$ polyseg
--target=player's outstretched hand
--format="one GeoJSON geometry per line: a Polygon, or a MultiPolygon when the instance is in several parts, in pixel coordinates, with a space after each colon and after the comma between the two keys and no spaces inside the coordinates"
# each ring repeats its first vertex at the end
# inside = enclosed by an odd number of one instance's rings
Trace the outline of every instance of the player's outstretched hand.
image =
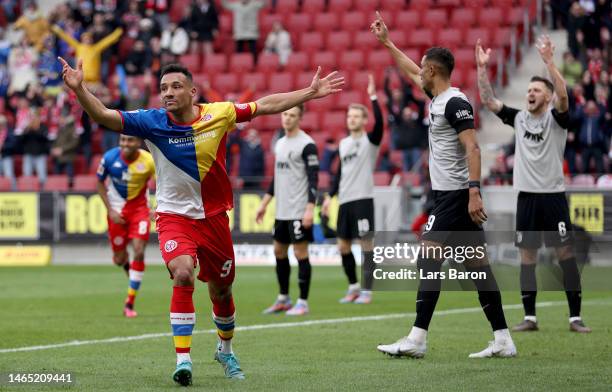
{"type": "Polygon", "coordinates": [[[384,44],[388,41],[388,29],[379,11],[376,11],[376,18],[374,22],[370,25],[370,30],[380,42],[384,44]]]}
{"type": "Polygon", "coordinates": [[[320,78],[321,67],[319,66],[310,86],[310,87],[314,92],[315,94],[313,98],[322,98],[334,93],[342,91],[342,87],[344,84],[344,77],[337,76],[337,71],[333,71],[324,78],[320,78]]]}
{"type": "Polygon", "coordinates": [[[470,190],[470,194],[468,207],[468,211],[471,218],[473,222],[479,225],[487,221],[487,215],[484,209],[484,206],[479,192],[472,193],[472,187],[470,190]]]}
{"type": "Polygon", "coordinates": [[[372,74],[368,74],[368,79],[367,94],[370,96],[376,95],[376,88],[373,75],[372,74]]]}
{"type": "Polygon", "coordinates": [[[62,77],[66,86],[73,90],[77,89],[81,85],[83,81],[83,67],[82,60],[78,60],[77,69],[72,68],[62,57],[58,57],[58,59],[62,64],[63,67],[62,72],[62,77]]]}
{"type": "Polygon", "coordinates": [[[478,38],[475,49],[475,53],[476,63],[478,67],[487,67],[490,58],[491,50],[490,48],[484,50],[481,44],[481,40],[479,39],[478,38]]]}
{"type": "Polygon", "coordinates": [[[554,49],[554,45],[548,35],[542,35],[538,40],[536,44],[536,48],[537,48],[540,55],[545,64],[550,64],[553,60],[554,49]]]}
{"type": "Polygon", "coordinates": [[[120,214],[113,210],[110,210],[109,213],[109,218],[116,224],[124,224],[126,223],[122,216],[120,214]]]}

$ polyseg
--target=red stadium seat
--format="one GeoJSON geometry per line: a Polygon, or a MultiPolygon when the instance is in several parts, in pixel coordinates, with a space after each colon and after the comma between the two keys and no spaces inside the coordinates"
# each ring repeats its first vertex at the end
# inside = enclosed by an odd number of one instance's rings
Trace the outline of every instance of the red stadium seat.
{"type": "Polygon", "coordinates": [[[432,1],[430,0],[410,0],[409,3],[411,9],[419,10],[421,11],[429,9],[432,5],[432,1]]]}
{"type": "Polygon", "coordinates": [[[386,186],[390,184],[391,179],[391,175],[387,172],[378,171],[374,173],[374,185],[377,186],[386,186]]]}
{"type": "Polygon", "coordinates": [[[457,67],[452,71],[451,78],[451,84],[454,86],[460,87],[464,86],[465,82],[465,69],[461,67],[457,67]]]}
{"type": "Polygon", "coordinates": [[[502,9],[496,8],[486,8],[481,10],[478,20],[478,22],[481,27],[492,28],[499,26],[505,20],[502,9]]]}
{"type": "Polygon", "coordinates": [[[37,176],[22,176],[17,179],[17,190],[20,191],[39,191],[40,189],[40,183],[37,176]]]}
{"type": "Polygon", "coordinates": [[[294,52],[289,56],[288,62],[285,66],[285,71],[296,73],[306,70],[309,66],[309,62],[307,53],[302,52],[294,52]]]}
{"type": "Polygon", "coordinates": [[[491,43],[490,34],[488,29],[482,28],[471,28],[466,33],[464,42],[466,46],[474,46],[479,38],[484,47],[489,47],[491,43]]]}
{"type": "Polygon", "coordinates": [[[523,21],[524,15],[526,11],[524,8],[520,7],[515,7],[511,9],[507,13],[506,17],[506,21],[508,24],[512,26],[521,24],[523,21]]]}
{"type": "Polygon", "coordinates": [[[196,54],[186,54],[181,56],[180,57],[180,63],[187,68],[193,73],[197,73],[200,72],[200,59],[201,59],[200,55],[196,54]]]}
{"type": "Polygon", "coordinates": [[[230,13],[222,13],[219,17],[219,26],[221,34],[230,34],[232,33],[233,23],[233,15],[230,13]]]}
{"type": "Polygon", "coordinates": [[[368,31],[363,31],[361,32],[357,32],[354,36],[354,48],[358,50],[363,50],[368,51],[378,49],[380,44],[372,33],[368,31]]]}
{"type": "Polygon", "coordinates": [[[321,122],[323,115],[330,110],[331,107],[334,107],[336,99],[337,99],[338,95],[333,95],[322,99],[312,100],[307,103],[306,108],[306,112],[310,112],[317,113],[318,116],[320,116],[319,121],[320,119],[320,124],[325,130],[325,124],[321,122]]]}
{"type": "Polygon", "coordinates": [[[320,128],[319,121],[319,117],[318,113],[314,112],[306,111],[303,116],[300,123],[300,127],[305,130],[309,132],[317,132],[320,128]]]}
{"type": "Polygon", "coordinates": [[[336,53],[328,51],[323,52],[318,52],[314,54],[311,59],[311,65],[312,69],[316,69],[316,67],[321,66],[323,70],[330,70],[336,68],[337,60],[336,53]]]}
{"type": "MultiPolygon", "coordinates": [[[[351,10],[353,6],[353,0],[329,0],[328,5],[328,10],[329,12],[340,13],[344,13],[351,10]]],[[[358,0],[356,1],[360,1],[362,0],[358,0]]]]}
{"type": "MultiPolygon", "coordinates": [[[[202,74],[195,74],[193,75],[193,79],[195,86],[199,89],[203,89],[205,83],[210,83],[210,79],[209,75],[205,73],[200,73],[202,74]]],[[[151,97],[150,102],[153,102],[153,99],[157,97],[151,97]]],[[[160,101],[157,98],[158,102],[160,101]]]]}
{"type": "Polygon", "coordinates": [[[463,41],[463,37],[460,29],[452,28],[447,28],[449,29],[444,29],[439,32],[438,37],[438,41],[441,45],[452,49],[461,45],[463,41]]]}
{"type": "Polygon", "coordinates": [[[247,88],[251,88],[255,91],[262,91],[267,89],[266,77],[263,73],[258,72],[252,73],[244,74],[241,79],[240,88],[242,90],[246,90],[247,88]]]}
{"type": "Polygon", "coordinates": [[[403,48],[406,44],[406,38],[404,30],[397,29],[399,30],[393,30],[389,31],[389,37],[396,46],[399,47],[403,48]]]}
{"type": "Polygon", "coordinates": [[[361,12],[355,11],[357,12],[346,12],[342,14],[341,19],[341,30],[351,32],[368,31],[370,24],[366,14],[361,12]]]}
{"type": "Polygon", "coordinates": [[[409,26],[416,26],[421,25],[421,20],[420,16],[418,12],[414,10],[404,10],[406,11],[401,11],[394,16],[394,24],[396,27],[409,26]]]}
{"type": "Polygon", "coordinates": [[[261,53],[258,58],[257,69],[262,72],[271,72],[276,71],[279,67],[279,60],[278,55],[271,53],[261,53]]]}
{"type": "MultiPolygon", "coordinates": [[[[305,88],[309,86],[312,82],[312,80],[314,76],[314,69],[313,71],[309,71],[301,72],[296,75],[295,82],[295,87],[299,89],[305,88]]],[[[322,72],[323,76],[327,74],[327,72],[323,71],[322,72]]],[[[322,100],[315,100],[320,102],[322,100]]]]}
{"type": "Polygon", "coordinates": [[[340,130],[346,128],[346,113],[343,111],[329,111],[324,114],[323,118],[322,127],[325,129],[331,129],[340,130]]]}
{"type": "Polygon", "coordinates": [[[284,72],[278,73],[271,74],[268,83],[269,89],[272,91],[288,91],[293,90],[294,86],[294,79],[292,74],[288,72],[284,72]]]}
{"type": "Polygon", "coordinates": [[[494,31],[492,42],[492,46],[497,47],[509,47],[511,42],[512,32],[511,28],[499,28],[494,31]]]}
{"type": "MultiPolygon", "coordinates": [[[[329,35],[328,33],[326,45],[327,50],[334,52],[341,52],[345,50],[350,49],[351,45],[351,34],[345,31],[339,31],[337,32],[331,32],[329,35]]],[[[376,41],[371,32],[361,32],[366,34],[376,41]]]]}
{"type": "Polygon", "coordinates": [[[190,6],[190,0],[176,0],[171,2],[171,6],[169,12],[169,16],[171,21],[177,23],[183,18],[186,8],[190,6]]]}
{"type": "Polygon", "coordinates": [[[242,73],[246,72],[250,72],[253,68],[254,64],[253,56],[249,53],[236,53],[230,57],[230,68],[231,72],[242,73]]]}
{"type": "Polygon", "coordinates": [[[322,50],[323,44],[323,36],[319,31],[315,32],[306,33],[302,34],[300,40],[300,50],[311,53],[322,50]]]}
{"type": "Polygon", "coordinates": [[[95,191],[97,184],[98,180],[95,175],[76,175],[74,179],[73,190],[79,192],[86,192],[95,191]]]}
{"type": "Polygon", "coordinates": [[[210,54],[205,56],[204,62],[204,66],[202,71],[209,74],[213,74],[222,73],[226,71],[227,65],[227,59],[225,55],[221,54],[210,54]]]}
{"type": "Polygon", "coordinates": [[[398,12],[404,10],[406,7],[406,0],[385,0],[384,3],[384,8],[389,11],[392,12],[398,12]]]}
{"type": "Polygon", "coordinates": [[[315,15],[313,21],[313,30],[322,33],[328,33],[334,30],[337,30],[339,26],[338,16],[334,13],[326,12],[328,13],[320,13],[315,15]]]}
{"type": "Polygon", "coordinates": [[[356,1],[355,2],[355,9],[362,12],[369,14],[371,14],[373,18],[374,17],[374,13],[379,7],[379,1],[377,0],[358,0],[356,1]]]}
{"type": "Polygon", "coordinates": [[[362,51],[352,50],[354,51],[347,51],[342,54],[339,60],[340,69],[344,71],[349,71],[361,69],[365,66],[365,60],[364,55],[362,51]]]}
{"type": "Polygon", "coordinates": [[[338,99],[336,103],[336,109],[341,110],[347,110],[349,105],[355,103],[362,103],[362,97],[363,95],[361,91],[355,90],[350,90],[344,91],[340,94],[339,93],[338,99]]]}
{"type": "Polygon", "coordinates": [[[431,46],[431,43],[435,41],[434,36],[434,31],[424,28],[418,29],[413,31],[408,37],[408,45],[410,46],[422,48],[431,46]]]}
{"type": "MultiPolygon", "coordinates": [[[[85,157],[81,155],[77,155],[73,163],[74,167],[74,173],[77,174],[87,174],[88,168],[87,162],[85,162],[85,157]]],[[[48,164],[48,165],[49,170],[52,166],[52,164],[48,164]]]]}
{"type": "Polygon", "coordinates": [[[514,2],[514,0],[491,0],[491,4],[493,7],[500,8],[505,14],[513,6],[514,2]]]}
{"type": "Polygon", "coordinates": [[[451,21],[450,26],[457,28],[466,28],[472,26],[476,20],[476,15],[474,10],[469,8],[459,8],[454,10],[451,17],[451,21]]]}
{"type": "Polygon", "coordinates": [[[369,79],[368,74],[369,76],[370,71],[357,71],[352,73],[348,81],[349,87],[354,90],[363,91],[365,92],[368,84],[369,79]]]}
{"type": "Polygon", "coordinates": [[[96,174],[98,167],[103,156],[104,155],[98,154],[97,154],[92,157],[89,167],[89,170],[87,174],[96,174]]]}
{"type": "Polygon", "coordinates": [[[69,178],[65,175],[51,175],[47,177],[47,180],[44,187],[45,191],[54,191],[65,192],[69,190],[69,178]]]}
{"type": "Polygon", "coordinates": [[[370,53],[368,57],[368,68],[372,70],[372,72],[379,73],[383,71],[387,67],[393,64],[393,60],[391,56],[387,50],[377,50],[370,53]]]}
{"type": "Polygon", "coordinates": [[[436,6],[437,5],[438,6],[447,8],[458,7],[462,6],[462,0],[437,0],[436,6]]]}
{"type": "Polygon", "coordinates": [[[213,88],[219,92],[223,96],[229,93],[233,93],[238,91],[239,87],[238,78],[237,74],[230,73],[216,75],[211,81],[213,88]]]}
{"type": "MultiPolygon", "coordinates": [[[[381,10],[379,10],[384,21],[388,28],[389,29],[395,29],[396,15],[398,13],[402,11],[396,11],[394,12],[385,7],[385,9],[381,10]]],[[[368,19],[368,23],[370,24],[374,21],[376,17],[376,13],[372,13],[366,15],[368,19]]],[[[369,29],[369,24],[368,26],[368,31],[369,29]]]]}
{"type": "Polygon", "coordinates": [[[326,0],[310,0],[306,1],[303,1],[302,4],[302,10],[301,8],[302,13],[313,14],[319,13],[324,11],[325,7],[325,4],[326,0]]]}
{"type": "Polygon", "coordinates": [[[423,21],[422,26],[427,27],[431,29],[439,29],[448,24],[448,17],[445,9],[431,9],[424,13],[422,21],[423,21]]]}
{"type": "Polygon", "coordinates": [[[472,68],[475,64],[475,57],[473,48],[466,49],[460,49],[456,50],[454,54],[455,62],[455,68],[472,68]]]}
{"type": "MultiPolygon", "coordinates": [[[[277,14],[265,14],[260,18],[260,22],[261,36],[264,37],[272,30],[272,25],[276,22],[283,22],[283,18],[281,15],[277,14]]],[[[284,27],[290,30],[290,26],[286,26],[284,27]]]]}
{"type": "Polygon", "coordinates": [[[310,30],[311,29],[312,21],[311,15],[307,14],[291,14],[288,19],[288,25],[286,28],[290,29],[291,33],[297,34],[301,34],[310,30]]]}
{"type": "Polygon", "coordinates": [[[10,179],[6,177],[0,176],[0,192],[7,192],[12,190],[11,187],[11,183],[10,179]]]}
{"type": "Polygon", "coordinates": [[[298,8],[298,1],[296,0],[276,0],[276,7],[274,8],[274,12],[278,14],[288,15],[296,12],[298,8]]]}

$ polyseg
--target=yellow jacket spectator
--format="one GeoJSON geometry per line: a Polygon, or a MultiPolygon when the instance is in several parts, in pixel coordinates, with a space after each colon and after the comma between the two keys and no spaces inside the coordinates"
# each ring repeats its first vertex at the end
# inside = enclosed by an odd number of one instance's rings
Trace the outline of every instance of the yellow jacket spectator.
{"type": "Polygon", "coordinates": [[[36,50],[40,52],[43,47],[45,39],[49,32],[49,23],[37,8],[36,3],[31,3],[22,16],[14,23],[14,28],[23,30],[28,43],[36,48],[36,50]]]}
{"type": "Polygon", "coordinates": [[[59,26],[55,25],[50,29],[73,48],[74,48],[77,60],[83,60],[84,82],[95,83],[100,82],[101,74],[101,55],[103,51],[118,41],[124,31],[119,27],[110,34],[95,43],[93,41],[93,35],[88,32],[81,35],[81,43],[58,27],[59,26]]]}

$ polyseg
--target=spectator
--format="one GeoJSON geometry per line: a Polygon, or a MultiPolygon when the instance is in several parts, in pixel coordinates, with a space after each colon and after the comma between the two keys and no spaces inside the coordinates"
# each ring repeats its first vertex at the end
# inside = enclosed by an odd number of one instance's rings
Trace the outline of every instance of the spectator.
{"type": "Polygon", "coordinates": [[[0,168],[0,174],[9,179],[11,183],[11,189],[16,191],[16,179],[14,169],[14,162],[13,155],[17,153],[18,144],[12,128],[8,124],[7,118],[0,114],[0,159],[1,163],[0,168]]]}
{"type": "Polygon", "coordinates": [[[285,29],[280,21],[273,22],[272,30],[266,39],[265,46],[265,51],[269,53],[276,53],[279,57],[279,62],[282,66],[286,65],[289,57],[292,51],[291,40],[290,34],[285,29]]]}
{"type": "Polygon", "coordinates": [[[244,46],[247,45],[254,58],[254,62],[257,63],[257,41],[259,37],[258,14],[260,9],[264,7],[264,2],[261,0],[242,0],[230,2],[229,0],[222,0],[223,7],[233,12],[233,35],[236,45],[236,52],[244,52],[244,46]]]}
{"type": "MultiPolygon", "coordinates": [[[[123,110],[125,109],[125,100],[119,93],[115,99],[113,99],[113,96],[108,88],[104,87],[98,91],[98,96],[101,101],[104,105],[110,109],[123,110]]],[[[99,128],[98,128],[102,133],[102,146],[103,153],[118,145],[119,135],[117,132],[107,129],[95,123],[99,128]]],[[[86,114],[84,112],[84,117],[86,114]]]]}
{"type": "Polygon", "coordinates": [[[319,169],[322,172],[326,172],[332,174],[335,159],[339,156],[339,147],[337,141],[332,137],[330,137],[325,140],[325,145],[323,150],[320,164],[319,169]]]}
{"type": "Polygon", "coordinates": [[[17,98],[15,114],[15,126],[14,131],[17,136],[21,136],[25,131],[32,118],[32,109],[30,108],[30,104],[25,96],[20,96],[15,98],[17,98]]]}
{"type": "Polygon", "coordinates": [[[600,37],[602,44],[602,58],[605,64],[612,65],[612,41],[610,35],[610,28],[606,26],[602,26],[600,30],[600,37]]]}
{"type": "Polygon", "coordinates": [[[129,53],[126,59],[124,64],[125,70],[127,75],[133,76],[138,75],[143,75],[150,64],[150,57],[146,50],[145,43],[141,40],[137,40],[134,44],[133,49],[129,53]]]}
{"type": "Polygon", "coordinates": [[[139,24],[142,16],[139,10],[138,0],[130,0],[128,4],[128,8],[127,12],[123,14],[121,18],[121,22],[125,27],[127,37],[135,40],[138,36],[139,32],[139,24]]]}
{"type": "Polygon", "coordinates": [[[42,52],[41,50],[40,59],[38,65],[38,73],[40,82],[44,90],[47,95],[55,97],[61,92],[63,83],[61,75],[62,69],[61,63],[57,60],[57,56],[54,50],[54,41],[51,37],[47,37],[42,52]]]}
{"type": "Polygon", "coordinates": [[[194,0],[191,5],[189,14],[190,36],[192,44],[192,53],[198,53],[200,45],[202,52],[206,55],[213,53],[213,42],[218,33],[219,23],[218,12],[213,1],[207,0],[194,0]]]}
{"type": "Polygon", "coordinates": [[[6,65],[1,63],[0,64],[0,97],[4,97],[8,95],[8,93],[10,82],[10,77],[8,69],[6,65]]]}
{"type": "Polygon", "coordinates": [[[71,184],[74,176],[74,163],[79,145],[79,137],[76,133],[75,118],[70,112],[70,109],[67,105],[62,108],[62,113],[59,124],[59,132],[55,140],[52,145],[51,153],[55,165],[54,172],[56,174],[66,173],[71,184]]]}
{"type": "Polygon", "coordinates": [[[34,66],[38,60],[37,52],[31,47],[27,46],[24,40],[19,46],[13,48],[9,56],[8,64],[8,68],[10,80],[8,94],[24,92],[30,84],[34,84],[38,83],[37,73],[34,66]]]}
{"type": "Polygon", "coordinates": [[[169,0],[145,0],[145,14],[150,17],[154,17],[156,19],[156,23],[158,23],[163,26],[167,25],[169,21],[169,14],[168,16],[169,8],[169,0]]]}
{"type": "Polygon", "coordinates": [[[578,108],[578,118],[581,122],[579,140],[582,147],[582,151],[583,173],[589,173],[591,157],[595,160],[596,173],[601,175],[604,171],[603,164],[603,150],[605,147],[606,134],[605,136],[603,125],[605,113],[605,108],[597,105],[593,100],[589,100],[583,108],[578,108]]]}
{"type": "Polygon", "coordinates": [[[81,43],[62,30],[58,25],[54,25],[51,30],[65,41],[75,50],[77,61],[81,60],[83,63],[84,81],[95,84],[101,82],[101,69],[102,53],[109,47],[118,41],[124,31],[120,28],[115,29],[112,33],[108,35],[94,44],[92,33],[88,32],[81,34],[81,43]]]}
{"type": "Polygon", "coordinates": [[[189,47],[189,36],[183,27],[178,26],[176,23],[169,23],[166,29],[162,32],[161,43],[161,48],[168,51],[177,57],[186,53],[189,47]]]}
{"type": "Polygon", "coordinates": [[[572,87],[581,80],[582,72],[582,64],[575,59],[571,52],[568,51],[563,54],[563,63],[560,70],[565,80],[568,87],[572,87]]]}
{"type": "Polygon", "coordinates": [[[259,188],[261,180],[264,174],[264,152],[258,132],[255,128],[248,129],[244,138],[240,140],[240,158],[239,175],[244,181],[244,188],[247,189],[259,188]]]}
{"type": "MultiPolygon", "coordinates": [[[[94,14],[92,27],[90,28],[94,42],[99,42],[111,33],[111,29],[110,26],[114,24],[113,21],[112,13],[105,14],[100,12],[94,14]]],[[[101,64],[101,79],[104,84],[106,82],[109,75],[109,65],[113,51],[112,47],[109,47],[102,51],[100,56],[101,64]]]]}
{"type": "Polygon", "coordinates": [[[592,78],[591,72],[587,70],[583,73],[582,77],[582,81],[583,93],[585,99],[588,100],[594,100],[595,98],[595,85],[592,78]]]}
{"type": "Polygon", "coordinates": [[[16,29],[23,29],[25,35],[25,39],[28,45],[32,45],[38,52],[43,49],[44,41],[49,32],[49,25],[46,19],[39,10],[36,2],[32,0],[26,8],[22,16],[14,23],[13,27],[16,29]]]}
{"type": "Polygon", "coordinates": [[[31,118],[29,123],[21,137],[21,143],[23,147],[23,160],[22,171],[24,176],[32,176],[35,168],[41,187],[45,185],[47,172],[47,160],[48,148],[47,129],[46,125],[41,122],[39,114],[36,110],[32,110],[31,118]]]}

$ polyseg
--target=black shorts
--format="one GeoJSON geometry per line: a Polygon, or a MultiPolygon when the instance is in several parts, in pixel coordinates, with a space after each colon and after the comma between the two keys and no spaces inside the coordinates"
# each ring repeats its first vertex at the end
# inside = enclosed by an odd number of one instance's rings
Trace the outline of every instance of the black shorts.
{"type": "Polygon", "coordinates": [[[358,239],[372,234],[375,230],[374,219],[374,203],[373,199],[362,199],[341,204],[338,211],[337,230],[337,237],[341,239],[358,239]]]}
{"type": "Polygon", "coordinates": [[[554,193],[537,193],[519,192],[517,204],[516,225],[516,232],[515,243],[517,247],[527,249],[539,249],[543,242],[546,247],[559,247],[573,244],[574,237],[571,223],[569,213],[568,203],[564,192],[554,193]]]}
{"type": "Polygon", "coordinates": [[[482,246],[485,242],[484,232],[482,226],[473,222],[468,212],[469,196],[469,189],[460,189],[462,190],[444,191],[432,191],[433,201],[434,205],[425,227],[422,239],[448,246],[482,246]]]}
{"type": "Polygon", "coordinates": [[[313,236],[312,227],[307,229],[302,226],[302,220],[275,220],[273,235],[274,240],[284,244],[292,244],[304,241],[311,242],[313,241],[313,236]]]}

